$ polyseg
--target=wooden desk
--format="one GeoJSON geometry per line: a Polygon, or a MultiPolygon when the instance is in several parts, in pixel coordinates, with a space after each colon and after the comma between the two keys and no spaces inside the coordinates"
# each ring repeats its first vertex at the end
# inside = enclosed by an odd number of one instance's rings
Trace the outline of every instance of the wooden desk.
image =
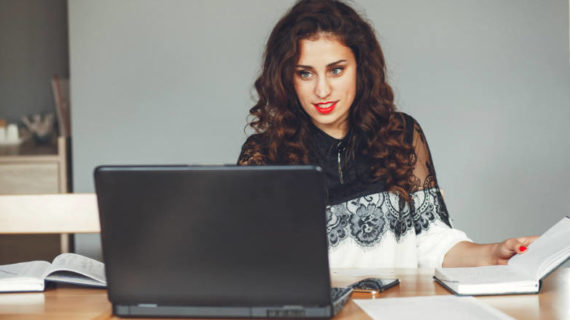
{"type": "MultiPolygon", "coordinates": [[[[74,287],[61,287],[41,293],[28,293],[0,294],[0,319],[120,319],[112,315],[111,306],[107,299],[106,290],[102,289],[90,289],[74,287]]],[[[517,319],[570,319],[570,268],[564,268],[553,273],[544,281],[542,292],[537,295],[523,295],[480,297],[477,298],[517,319]]],[[[400,279],[400,285],[378,295],[374,298],[441,295],[449,294],[446,290],[432,281],[431,272],[422,270],[399,270],[380,270],[377,276],[386,277],[397,275],[400,279]]],[[[370,319],[352,300],[345,307],[334,319],[370,319]]],[[[335,273],[333,277],[333,284],[338,286],[358,279],[353,276],[341,276],[335,273]]],[[[371,298],[366,294],[353,294],[353,298],[371,298]]]]}

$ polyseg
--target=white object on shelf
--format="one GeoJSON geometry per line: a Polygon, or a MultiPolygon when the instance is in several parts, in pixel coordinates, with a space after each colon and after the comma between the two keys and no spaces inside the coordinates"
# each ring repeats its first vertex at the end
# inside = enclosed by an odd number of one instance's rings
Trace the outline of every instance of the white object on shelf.
{"type": "Polygon", "coordinates": [[[7,124],[9,125],[5,128],[0,128],[0,145],[11,145],[20,144],[22,141],[21,137],[20,139],[18,128],[16,124],[7,124]]]}

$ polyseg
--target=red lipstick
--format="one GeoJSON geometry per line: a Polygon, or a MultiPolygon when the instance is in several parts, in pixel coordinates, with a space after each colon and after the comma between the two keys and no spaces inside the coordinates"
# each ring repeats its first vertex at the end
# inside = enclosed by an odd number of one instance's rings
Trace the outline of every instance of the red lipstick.
{"type": "Polygon", "coordinates": [[[329,101],[325,102],[313,104],[317,111],[322,114],[328,114],[332,112],[336,106],[338,102],[339,101],[331,102],[333,101],[329,101]]]}

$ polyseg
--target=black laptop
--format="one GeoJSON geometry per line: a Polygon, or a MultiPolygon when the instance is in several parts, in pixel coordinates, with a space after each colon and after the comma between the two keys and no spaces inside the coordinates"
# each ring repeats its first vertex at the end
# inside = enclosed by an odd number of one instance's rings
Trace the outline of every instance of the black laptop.
{"type": "Polygon", "coordinates": [[[95,171],[95,183],[100,215],[102,245],[108,285],[108,295],[116,315],[126,317],[248,317],[331,318],[345,303],[351,290],[331,289],[327,247],[325,208],[326,194],[324,175],[318,166],[269,166],[249,167],[227,166],[100,166],[95,171]]]}

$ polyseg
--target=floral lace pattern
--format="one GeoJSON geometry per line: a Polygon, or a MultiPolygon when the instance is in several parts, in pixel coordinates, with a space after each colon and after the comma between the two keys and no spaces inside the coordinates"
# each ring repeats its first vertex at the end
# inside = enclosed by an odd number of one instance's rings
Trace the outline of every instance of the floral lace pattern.
{"type": "Polygon", "coordinates": [[[383,237],[388,231],[392,233],[398,242],[403,235],[413,230],[417,234],[427,230],[434,221],[439,220],[451,227],[449,216],[438,188],[420,190],[412,194],[413,201],[411,206],[406,203],[396,194],[384,192],[368,195],[335,205],[328,206],[326,212],[329,247],[336,247],[344,240],[350,237],[361,247],[373,247],[380,243],[383,237]]]}
{"type": "Polygon", "coordinates": [[[381,235],[384,231],[384,226],[386,223],[381,210],[372,203],[365,205],[360,203],[355,213],[350,216],[350,231],[352,237],[359,243],[365,245],[376,243],[380,238],[381,235]]]}

